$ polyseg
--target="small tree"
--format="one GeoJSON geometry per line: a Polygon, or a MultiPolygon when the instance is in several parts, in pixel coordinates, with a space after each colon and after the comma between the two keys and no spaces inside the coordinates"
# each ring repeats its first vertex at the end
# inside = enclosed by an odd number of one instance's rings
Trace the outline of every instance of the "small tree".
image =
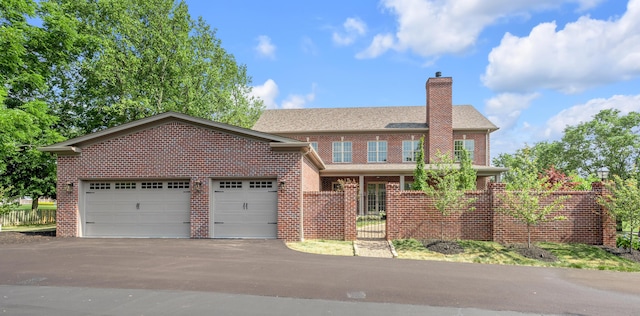
{"type": "Polygon", "coordinates": [[[630,178],[625,180],[621,179],[618,175],[614,175],[614,182],[606,182],[605,186],[610,193],[600,197],[597,200],[599,204],[607,208],[613,216],[617,219],[628,222],[630,226],[629,235],[629,251],[631,251],[633,243],[633,234],[634,228],[640,226],[640,190],[638,186],[638,180],[634,178],[630,178]]]}
{"type": "Polygon", "coordinates": [[[424,135],[420,139],[418,146],[418,151],[415,157],[416,163],[416,168],[414,171],[414,181],[411,187],[412,190],[417,190],[424,191],[426,184],[427,174],[426,176],[424,153],[424,135]]]}
{"type": "Polygon", "coordinates": [[[497,211],[510,216],[527,226],[527,247],[531,249],[531,228],[545,222],[566,220],[566,216],[551,216],[551,214],[562,209],[564,207],[563,203],[569,196],[552,196],[561,184],[550,185],[547,176],[541,177],[535,166],[535,160],[526,159],[524,168],[516,167],[509,171],[514,175],[512,182],[507,183],[506,191],[495,195],[499,202],[497,211]],[[546,200],[550,200],[548,203],[542,203],[546,200]]]}
{"type": "Polygon", "coordinates": [[[459,159],[460,167],[458,174],[458,184],[457,186],[459,190],[476,190],[476,185],[477,173],[475,169],[473,169],[472,162],[470,154],[467,150],[463,148],[459,159]]]}
{"type": "MultiPolygon", "coordinates": [[[[425,185],[423,190],[425,194],[434,200],[434,206],[443,216],[447,216],[453,212],[467,211],[471,211],[475,209],[472,205],[476,199],[466,197],[465,190],[460,188],[460,169],[454,163],[453,159],[448,155],[438,152],[436,155],[436,162],[427,171],[427,176],[432,185],[425,185]]],[[[444,223],[441,221],[441,235],[443,239],[443,227],[444,223]]]]}

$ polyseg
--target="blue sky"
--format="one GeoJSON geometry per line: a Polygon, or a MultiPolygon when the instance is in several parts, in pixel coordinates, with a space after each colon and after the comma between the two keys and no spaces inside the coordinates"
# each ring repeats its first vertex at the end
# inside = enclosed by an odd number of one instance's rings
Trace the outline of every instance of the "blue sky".
{"type": "Polygon", "coordinates": [[[492,156],[513,151],[535,142],[559,139],[565,126],[591,120],[592,116],[604,108],[618,108],[624,113],[640,110],[640,0],[418,0],[344,1],[242,0],[226,1],[186,0],[193,17],[202,16],[211,27],[215,28],[224,48],[246,67],[253,80],[254,94],[263,99],[267,108],[308,108],[425,105],[425,81],[437,71],[453,78],[453,104],[471,104],[501,128],[492,135],[492,156]]]}

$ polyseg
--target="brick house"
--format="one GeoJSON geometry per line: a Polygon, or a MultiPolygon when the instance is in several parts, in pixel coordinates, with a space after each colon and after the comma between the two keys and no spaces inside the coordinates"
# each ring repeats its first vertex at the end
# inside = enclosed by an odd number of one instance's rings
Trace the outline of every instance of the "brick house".
{"type": "Polygon", "coordinates": [[[310,143],[326,165],[326,169],[320,170],[321,190],[326,191],[337,189],[339,179],[352,179],[359,184],[359,194],[364,202],[359,205],[359,214],[375,213],[385,209],[385,184],[391,182],[399,182],[402,189],[408,189],[412,183],[418,143],[421,137],[425,136],[425,158],[427,165],[434,160],[438,151],[457,157],[464,147],[470,152],[477,175],[477,188],[483,190],[491,179],[498,181],[501,173],[507,169],[490,166],[490,134],[499,129],[471,105],[452,105],[452,77],[441,77],[438,72],[435,77],[429,78],[426,84],[426,106],[409,106],[346,108],[290,109],[265,110],[252,129],[310,143]]]}
{"type": "Polygon", "coordinates": [[[471,106],[451,106],[452,79],[437,76],[426,81],[427,106],[407,107],[284,110],[267,110],[251,130],[172,112],[160,114],[41,148],[45,152],[57,153],[57,236],[75,237],[266,238],[276,238],[292,241],[304,239],[311,227],[304,227],[304,192],[333,190],[338,179],[351,178],[360,184],[360,195],[367,196],[366,203],[358,203],[359,213],[384,208],[385,184],[393,181],[407,186],[412,180],[417,142],[421,136],[426,135],[425,155],[428,164],[438,150],[454,155],[462,147],[471,150],[480,188],[505,169],[489,166],[489,137],[496,127],[471,106]]]}

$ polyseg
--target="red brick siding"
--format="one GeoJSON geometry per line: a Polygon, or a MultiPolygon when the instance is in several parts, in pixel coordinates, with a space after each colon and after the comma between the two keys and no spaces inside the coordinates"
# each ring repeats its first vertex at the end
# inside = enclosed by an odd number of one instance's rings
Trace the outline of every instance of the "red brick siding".
{"type": "Polygon", "coordinates": [[[473,165],[490,165],[486,154],[487,140],[486,133],[457,132],[454,132],[453,136],[453,140],[460,140],[465,139],[470,140],[474,140],[474,156],[473,165]]]}
{"type": "Polygon", "coordinates": [[[305,156],[303,163],[303,171],[302,169],[303,177],[303,182],[302,187],[303,191],[320,191],[320,178],[318,168],[313,164],[305,156]]]}
{"type": "Polygon", "coordinates": [[[253,177],[271,177],[290,184],[285,189],[278,192],[278,238],[289,240],[297,240],[301,239],[301,212],[302,202],[301,187],[302,183],[301,172],[302,153],[296,152],[272,152],[268,143],[229,134],[188,124],[173,122],[85,146],[80,156],[58,156],[58,236],[78,236],[79,232],[78,220],[78,185],[81,180],[98,179],[141,179],[145,178],[202,180],[203,192],[193,192],[191,199],[191,238],[209,238],[209,180],[224,177],[248,178],[253,177]],[[68,193],[63,190],[67,181],[74,182],[76,192],[68,193]]]}
{"type": "Polygon", "coordinates": [[[437,78],[429,78],[426,84],[426,92],[427,116],[426,120],[429,130],[429,137],[426,138],[425,151],[425,155],[427,158],[427,162],[433,161],[438,151],[452,155],[453,151],[452,92],[452,77],[439,77],[437,78]]]}
{"type": "MultiPolygon", "coordinates": [[[[379,133],[372,133],[370,134],[365,133],[361,134],[351,134],[311,135],[285,135],[288,137],[302,141],[318,142],[318,152],[325,164],[333,164],[332,147],[333,142],[345,141],[352,141],[352,164],[367,164],[368,141],[376,141],[376,137],[381,141],[387,141],[387,163],[403,163],[402,158],[402,141],[410,140],[413,135],[414,140],[418,140],[422,137],[423,133],[387,133],[383,134],[379,133]]],[[[408,164],[413,164],[413,162],[408,162],[408,164]]]]}
{"type": "Polygon", "coordinates": [[[304,239],[317,239],[340,240],[344,240],[345,221],[344,214],[344,192],[339,192],[325,191],[319,192],[304,192],[304,239]]]}

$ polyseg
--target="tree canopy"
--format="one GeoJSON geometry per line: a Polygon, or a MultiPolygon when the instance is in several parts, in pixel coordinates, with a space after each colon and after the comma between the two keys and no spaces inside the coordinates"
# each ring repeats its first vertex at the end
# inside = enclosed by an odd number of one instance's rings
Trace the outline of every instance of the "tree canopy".
{"type": "Polygon", "coordinates": [[[251,80],[244,65],[240,64],[223,47],[215,32],[202,18],[192,19],[183,0],[41,0],[0,0],[0,190],[8,197],[31,196],[36,201],[39,196],[55,196],[56,161],[53,156],[37,151],[37,147],[62,141],[66,137],[73,137],[167,111],[173,111],[244,127],[251,127],[262,111],[262,101],[250,96],[251,80]]]}
{"type": "Polygon", "coordinates": [[[78,25],[78,32],[82,46],[77,59],[65,69],[59,69],[55,82],[57,89],[53,90],[50,96],[55,113],[60,116],[62,128],[70,135],[87,133],[167,111],[174,111],[244,127],[251,127],[262,111],[262,101],[250,96],[251,79],[247,74],[246,66],[236,63],[234,56],[225,51],[215,32],[202,18],[192,19],[185,1],[163,0],[119,0],[97,1],[73,0],[48,0],[47,4],[55,4],[72,14],[78,25]]]}
{"type": "MultiPolygon", "coordinates": [[[[617,175],[624,179],[634,177],[634,168],[640,164],[640,113],[631,112],[623,116],[620,111],[615,109],[605,109],[596,114],[592,120],[573,126],[566,127],[561,140],[550,142],[541,142],[519,149],[513,154],[502,154],[493,159],[493,164],[497,166],[523,169],[523,156],[534,160],[536,170],[548,170],[553,167],[570,176],[579,176],[583,178],[595,180],[596,172],[601,169],[607,169],[612,176],[617,175]]],[[[513,171],[504,175],[504,181],[508,183],[515,179],[513,171]]]]}

